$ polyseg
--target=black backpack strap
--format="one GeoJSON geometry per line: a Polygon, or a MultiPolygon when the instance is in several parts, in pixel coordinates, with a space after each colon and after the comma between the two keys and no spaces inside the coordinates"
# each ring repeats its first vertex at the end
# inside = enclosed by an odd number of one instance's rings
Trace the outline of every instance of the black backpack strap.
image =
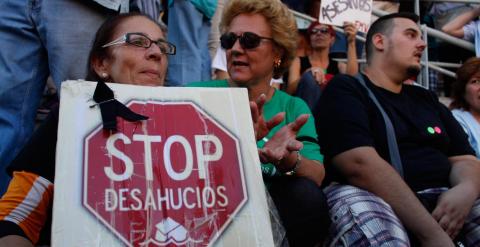
{"type": "Polygon", "coordinates": [[[372,100],[375,104],[381,113],[385,123],[387,138],[388,145],[391,162],[391,164],[397,171],[403,179],[404,175],[403,168],[396,139],[395,133],[392,122],[377,99],[373,93],[368,87],[366,83],[361,74],[356,74],[355,77],[358,81],[367,91],[368,95],[372,100]]]}

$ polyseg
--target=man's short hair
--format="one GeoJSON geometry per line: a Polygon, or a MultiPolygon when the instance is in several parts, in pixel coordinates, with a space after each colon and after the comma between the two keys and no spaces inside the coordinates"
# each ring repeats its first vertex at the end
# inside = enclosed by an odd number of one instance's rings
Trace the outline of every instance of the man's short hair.
{"type": "Polygon", "coordinates": [[[419,18],[416,14],[405,12],[395,13],[386,15],[379,18],[374,22],[373,22],[368,31],[366,38],[366,42],[365,46],[366,50],[366,55],[367,63],[369,62],[373,53],[374,49],[372,39],[374,34],[380,33],[386,35],[390,35],[392,30],[394,26],[394,18],[404,18],[409,19],[416,23],[418,22],[419,18]]]}

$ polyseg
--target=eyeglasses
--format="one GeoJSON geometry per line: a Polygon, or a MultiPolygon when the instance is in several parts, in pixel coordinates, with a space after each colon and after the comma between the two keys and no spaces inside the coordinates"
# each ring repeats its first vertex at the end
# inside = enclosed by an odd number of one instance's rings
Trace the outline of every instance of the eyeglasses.
{"type": "Polygon", "coordinates": [[[162,39],[159,39],[155,41],[151,39],[142,33],[126,33],[117,39],[102,46],[104,48],[115,45],[120,44],[126,43],[135,46],[145,48],[150,48],[154,42],[159,48],[162,54],[175,55],[176,51],[176,46],[162,39]]]}
{"type": "Polygon", "coordinates": [[[247,49],[251,49],[255,48],[259,46],[262,39],[269,40],[273,41],[273,38],[263,37],[251,32],[244,32],[244,33],[240,35],[236,35],[235,33],[230,32],[222,35],[220,38],[221,47],[226,50],[231,49],[234,45],[238,38],[240,44],[242,48],[247,49]]]}
{"type": "Polygon", "coordinates": [[[320,34],[318,33],[323,34],[330,34],[330,32],[329,28],[325,27],[321,28],[313,28],[310,32],[310,34],[320,34]]]}

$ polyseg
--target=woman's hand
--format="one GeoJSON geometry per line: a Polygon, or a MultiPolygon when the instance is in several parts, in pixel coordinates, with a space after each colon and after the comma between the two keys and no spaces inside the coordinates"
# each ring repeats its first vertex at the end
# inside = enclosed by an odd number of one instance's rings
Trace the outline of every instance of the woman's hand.
{"type": "Polygon", "coordinates": [[[266,101],[266,94],[262,94],[254,101],[250,101],[251,114],[253,125],[256,141],[260,140],[267,136],[271,129],[273,128],[283,121],[286,113],[282,112],[278,113],[274,116],[268,121],[265,120],[263,113],[263,107],[266,101]]]}
{"type": "Polygon", "coordinates": [[[350,43],[355,42],[356,38],[357,29],[353,22],[344,22],[344,26],[343,27],[345,34],[347,38],[347,42],[350,43]]]}
{"type": "Polygon", "coordinates": [[[319,67],[312,67],[309,69],[313,76],[313,77],[319,86],[324,86],[322,85],[326,83],[325,73],[323,68],[319,67]]]}
{"type": "Polygon", "coordinates": [[[275,134],[265,145],[262,149],[259,149],[259,153],[260,159],[262,163],[271,163],[275,165],[280,171],[286,171],[290,170],[294,167],[299,155],[295,152],[303,149],[303,143],[296,140],[296,136],[301,127],[306,123],[309,117],[309,114],[301,114],[295,121],[288,124],[283,127],[278,131],[275,134]]]}

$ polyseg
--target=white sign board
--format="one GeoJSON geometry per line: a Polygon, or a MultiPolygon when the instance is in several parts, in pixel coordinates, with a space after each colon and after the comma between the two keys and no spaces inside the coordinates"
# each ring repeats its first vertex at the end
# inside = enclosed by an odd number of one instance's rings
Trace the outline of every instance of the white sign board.
{"type": "Polygon", "coordinates": [[[355,23],[358,31],[366,33],[368,30],[370,24],[373,5],[372,0],[322,0],[321,3],[319,18],[319,22],[321,23],[338,26],[343,26],[345,22],[351,22],[355,23]]]}
{"type": "Polygon", "coordinates": [[[108,84],[115,94],[115,98],[137,113],[148,116],[148,120],[130,123],[118,117],[118,131],[103,130],[100,109],[91,100],[96,86],[96,82],[76,81],[62,82],[57,148],[52,235],[52,246],[274,246],[265,192],[251,120],[247,91],[239,88],[182,88],[150,87],[116,84],[108,84]]]}

